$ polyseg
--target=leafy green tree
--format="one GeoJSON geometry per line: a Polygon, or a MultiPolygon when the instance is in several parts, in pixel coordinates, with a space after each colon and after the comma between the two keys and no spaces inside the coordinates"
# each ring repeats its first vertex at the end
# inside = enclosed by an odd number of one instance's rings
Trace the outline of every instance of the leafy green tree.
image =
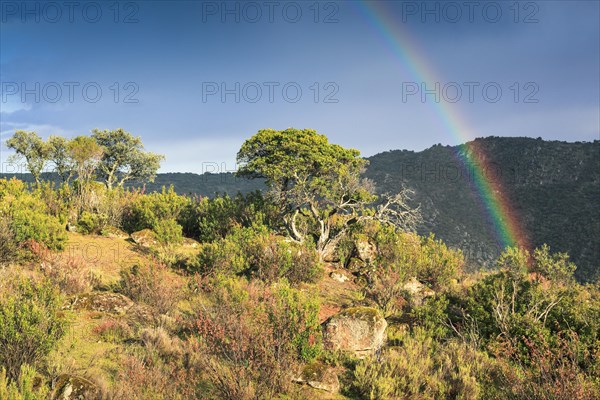
{"type": "Polygon", "coordinates": [[[108,189],[112,188],[115,184],[122,187],[126,181],[130,180],[143,182],[146,181],[153,182],[157,171],[164,156],[149,152],[144,151],[142,142],[140,137],[136,137],[120,128],[115,130],[102,130],[94,129],[92,132],[92,137],[104,150],[103,156],[100,164],[98,168],[98,175],[104,181],[108,189]]]}
{"type": "Polygon", "coordinates": [[[54,165],[54,170],[59,176],[63,182],[68,184],[75,172],[75,164],[72,155],[69,140],[61,136],[53,136],[55,135],[49,137],[47,144],[48,148],[48,158],[54,165]]]}
{"type": "Polygon", "coordinates": [[[80,183],[91,181],[94,176],[94,174],[100,163],[104,154],[104,150],[101,146],[97,144],[95,140],[86,136],[78,136],[71,140],[68,145],[70,157],[73,161],[75,170],[80,183]]]}
{"type": "Polygon", "coordinates": [[[261,130],[243,144],[237,155],[237,161],[241,165],[237,175],[249,178],[265,178],[274,202],[279,205],[286,230],[291,238],[298,242],[304,242],[309,236],[315,241],[317,249],[322,257],[332,253],[340,239],[344,236],[352,225],[371,219],[384,221],[407,227],[413,227],[419,214],[407,206],[405,202],[408,192],[404,191],[395,196],[388,198],[375,209],[370,209],[366,206],[376,200],[371,182],[360,177],[367,163],[365,159],[361,158],[358,150],[345,148],[336,144],[329,143],[327,137],[309,129],[301,130],[290,128],[283,131],[269,129],[261,130]]]}
{"type": "Polygon", "coordinates": [[[27,168],[32,175],[37,185],[40,185],[40,177],[41,173],[48,161],[48,145],[35,132],[19,130],[10,138],[6,142],[7,147],[14,150],[16,153],[9,160],[16,163],[23,159],[25,160],[27,168]]]}

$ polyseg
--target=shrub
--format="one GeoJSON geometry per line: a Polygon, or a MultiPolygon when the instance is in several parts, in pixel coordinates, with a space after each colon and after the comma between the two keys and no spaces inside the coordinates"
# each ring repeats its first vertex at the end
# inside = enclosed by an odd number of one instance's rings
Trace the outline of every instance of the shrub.
{"type": "Polygon", "coordinates": [[[49,397],[49,389],[44,385],[38,383],[36,386],[36,380],[37,374],[36,369],[25,364],[21,366],[19,377],[16,381],[9,381],[6,375],[6,371],[0,367],[0,399],[7,400],[47,400],[49,397]]]}
{"type": "Polygon", "coordinates": [[[105,224],[116,227],[123,227],[125,215],[131,204],[132,204],[141,196],[140,191],[135,189],[127,190],[120,187],[119,187],[108,190],[103,188],[101,197],[96,207],[96,213],[105,217],[105,224]]]}
{"type": "Polygon", "coordinates": [[[414,324],[424,329],[431,337],[438,339],[442,339],[449,335],[447,307],[448,309],[449,300],[442,294],[425,299],[422,305],[414,307],[410,312],[410,316],[414,324]]]}
{"type": "Polygon", "coordinates": [[[236,399],[273,398],[275,394],[289,392],[292,373],[300,360],[312,360],[319,352],[320,346],[318,316],[318,304],[308,295],[291,288],[283,282],[271,287],[266,287],[256,283],[243,284],[236,281],[228,281],[224,286],[215,290],[211,304],[199,312],[193,329],[197,335],[201,357],[200,363],[204,372],[221,398],[236,399]]]}
{"type": "Polygon", "coordinates": [[[92,288],[93,275],[86,266],[85,262],[81,257],[66,253],[56,254],[50,251],[44,244],[33,241],[28,241],[28,249],[40,263],[40,268],[43,274],[66,295],[71,295],[89,292],[92,288]]]}
{"type": "Polygon", "coordinates": [[[162,192],[156,192],[149,194],[136,196],[130,204],[128,204],[123,214],[123,222],[122,226],[124,230],[130,233],[146,229],[150,229],[154,230],[159,222],[163,220],[177,220],[181,212],[189,201],[188,197],[177,195],[172,186],[167,189],[163,187],[162,192]]]}
{"type": "Polygon", "coordinates": [[[140,400],[154,399],[159,400],[177,400],[206,398],[206,389],[201,387],[198,375],[186,365],[179,365],[171,363],[153,362],[141,356],[128,355],[123,360],[115,378],[114,388],[111,398],[117,399],[140,400]]]}
{"type": "Polygon", "coordinates": [[[464,264],[464,259],[461,251],[448,248],[441,240],[436,240],[434,236],[420,237],[412,233],[397,231],[390,227],[381,227],[374,236],[378,250],[378,263],[407,277],[415,276],[419,281],[426,283],[434,289],[441,289],[448,285],[450,281],[458,276],[464,264]]]}
{"type": "Polygon", "coordinates": [[[480,382],[487,381],[491,362],[484,354],[453,340],[447,344],[437,343],[422,331],[417,330],[414,335],[404,334],[401,347],[386,350],[378,359],[372,357],[361,360],[354,369],[351,389],[363,398],[375,399],[412,398],[479,399],[483,391],[480,382]]]}
{"type": "Polygon", "coordinates": [[[21,368],[25,363],[35,367],[44,362],[46,357],[64,334],[66,322],[61,316],[61,299],[56,289],[48,281],[36,282],[30,279],[16,278],[13,282],[8,282],[0,293],[0,366],[5,367],[8,379],[17,379],[21,368]]]}
{"type": "Polygon", "coordinates": [[[78,231],[83,234],[100,234],[102,230],[107,224],[108,219],[106,215],[88,212],[89,211],[83,211],[79,217],[77,224],[78,231]]]}
{"type": "Polygon", "coordinates": [[[92,332],[97,335],[105,341],[110,342],[117,343],[129,338],[132,336],[133,332],[132,330],[126,322],[120,319],[111,318],[103,321],[95,327],[93,328],[92,332]]]}
{"type": "Polygon", "coordinates": [[[376,271],[372,281],[366,288],[366,293],[377,305],[383,312],[384,317],[388,317],[399,312],[399,301],[401,300],[404,289],[405,277],[401,274],[397,272],[382,268],[381,268],[376,271]]]}
{"type": "Polygon", "coordinates": [[[180,298],[183,285],[176,275],[170,274],[168,267],[158,261],[154,261],[147,264],[137,264],[127,269],[122,270],[120,274],[121,278],[119,290],[125,295],[136,301],[144,303],[152,307],[162,314],[167,313],[175,307],[180,298]]]}
{"type": "Polygon", "coordinates": [[[154,226],[154,231],[156,235],[157,240],[162,246],[166,246],[181,243],[183,240],[182,231],[182,227],[173,219],[166,219],[157,221],[154,226]]]}
{"type": "Polygon", "coordinates": [[[317,252],[311,247],[290,242],[269,232],[265,226],[254,228],[236,228],[226,238],[204,245],[198,257],[196,265],[190,267],[205,275],[230,274],[244,275],[261,279],[267,282],[273,282],[280,278],[286,278],[291,283],[295,284],[301,282],[314,282],[321,276],[322,271],[317,252]]]}
{"type": "Polygon", "coordinates": [[[265,226],[275,229],[278,223],[279,211],[272,202],[263,197],[262,193],[258,191],[244,195],[240,193],[233,199],[227,195],[217,197],[210,199],[205,197],[192,199],[184,209],[180,215],[178,222],[183,226],[185,234],[202,242],[210,242],[224,238],[228,235],[237,227],[252,227],[265,226]]]}
{"type": "Polygon", "coordinates": [[[0,267],[8,263],[15,261],[18,257],[18,249],[16,244],[15,237],[8,218],[4,216],[0,216],[0,267]]]}
{"type": "Polygon", "coordinates": [[[65,227],[55,218],[40,212],[27,209],[15,210],[12,216],[12,226],[17,243],[23,243],[29,240],[33,240],[44,244],[54,250],[62,250],[67,240],[65,227]]]}
{"type": "Polygon", "coordinates": [[[33,240],[43,243],[51,249],[62,250],[67,239],[66,231],[59,218],[48,214],[47,205],[37,192],[33,193],[28,192],[23,182],[14,179],[10,180],[0,179],[0,215],[7,219],[17,244],[21,244],[29,240],[33,240]]]}

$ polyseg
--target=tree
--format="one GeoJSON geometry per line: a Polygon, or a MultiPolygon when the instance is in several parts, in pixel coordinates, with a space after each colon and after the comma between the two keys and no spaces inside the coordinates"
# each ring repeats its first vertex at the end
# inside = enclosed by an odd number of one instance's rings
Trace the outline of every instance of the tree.
{"type": "Polygon", "coordinates": [[[41,138],[34,131],[28,131],[18,130],[11,138],[6,141],[6,144],[8,148],[15,150],[16,154],[9,158],[9,162],[18,162],[24,158],[27,166],[27,168],[32,175],[37,185],[40,185],[40,175],[48,160],[48,147],[41,138]]]}
{"type": "Polygon", "coordinates": [[[290,237],[297,242],[304,242],[308,236],[312,236],[315,240],[321,259],[331,253],[339,241],[352,225],[369,220],[376,220],[392,223],[405,227],[413,227],[418,219],[418,212],[408,207],[406,203],[408,192],[404,191],[392,197],[388,197],[375,208],[366,207],[377,199],[372,183],[365,179],[361,179],[360,175],[368,161],[362,158],[358,150],[345,148],[328,142],[327,137],[309,129],[299,130],[290,128],[283,131],[269,129],[261,130],[243,144],[237,155],[237,161],[241,166],[236,175],[249,178],[265,178],[271,196],[280,207],[284,224],[290,237]],[[303,229],[299,226],[301,218],[305,220],[303,229]],[[316,229],[310,228],[313,223],[316,229]]]}
{"type": "Polygon", "coordinates": [[[48,149],[48,158],[54,165],[54,169],[61,179],[63,183],[69,183],[70,180],[75,172],[75,164],[70,152],[70,141],[62,136],[50,136],[47,143],[48,149]]]}
{"type": "Polygon", "coordinates": [[[136,137],[120,128],[115,130],[105,130],[101,131],[95,128],[92,132],[92,137],[104,150],[103,156],[98,168],[98,174],[100,178],[104,180],[106,186],[110,189],[116,184],[122,187],[126,181],[131,180],[153,182],[157,171],[164,156],[149,152],[144,151],[142,142],[140,137],[136,137]]]}
{"type": "Polygon", "coordinates": [[[79,183],[86,183],[93,179],[94,173],[100,164],[105,150],[92,138],[85,136],[78,136],[70,141],[68,145],[69,156],[73,161],[73,165],[78,177],[79,183]]]}

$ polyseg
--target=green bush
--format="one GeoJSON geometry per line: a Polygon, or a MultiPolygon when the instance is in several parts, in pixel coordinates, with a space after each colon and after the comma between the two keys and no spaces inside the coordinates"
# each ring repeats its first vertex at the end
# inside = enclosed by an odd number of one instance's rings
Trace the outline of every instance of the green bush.
{"type": "Polygon", "coordinates": [[[102,230],[107,224],[107,217],[104,215],[84,211],[80,216],[77,222],[77,227],[79,232],[83,234],[100,234],[102,230]]]}
{"type": "Polygon", "coordinates": [[[163,264],[159,262],[151,262],[144,264],[137,264],[120,272],[121,279],[119,286],[119,291],[130,298],[135,301],[144,303],[154,308],[157,312],[162,314],[167,313],[173,309],[181,296],[182,284],[176,275],[170,274],[168,268],[163,264]]]}
{"type": "Polygon", "coordinates": [[[381,266],[398,272],[407,277],[414,276],[420,281],[437,290],[446,287],[450,281],[458,276],[464,264],[464,258],[461,251],[448,248],[441,240],[436,240],[434,236],[421,237],[413,233],[397,231],[392,227],[381,227],[374,236],[378,251],[378,261],[381,266]]]}
{"type": "Polygon", "coordinates": [[[406,333],[402,339],[402,346],[387,350],[378,358],[372,357],[361,360],[354,369],[351,390],[362,398],[371,399],[413,398],[426,399],[474,399],[483,398],[484,389],[481,383],[489,380],[488,372],[492,363],[486,355],[458,342],[439,343],[435,341],[423,331],[417,330],[413,335],[406,333]]]}
{"type": "Polygon", "coordinates": [[[10,229],[13,233],[16,244],[22,244],[30,240],[42,243],[53,250],[62,250],[67,240],[67,234],[64,226],[58,217],[50,215],[45,202],[39,195],[39,192],[33,193],[28,192],[24,183],[14,179],[10,180],[0,179],[0,214],[9,221],[10,229]]]}
{"type": "Polygon", "coordinates": [[[150,229],[154,230],[161,220],[177,220],[180,214],[189,201],[188,197],[177,195],[172,186],[168,188],[163,187],[162,191],[138,196],[129,204],[124,212],[122,225],[124,230],[130,233],[146,229],[150,229]]]}
{"type": "Polygon", "coordinates": [[[24,243],[31,240],[44,244],[49,248],[53,250],[63,250],[67,240],[67,236],[65,228],[56,218],[41,212],[28,209],[15,210],[12,216],[12,227],[15,234],[15,239],[17,243],[24,243]]]}
{"type": "Polygon", "coordinates": [[[164,219],[156,222],[154,226],[154,232],[155,232],[157,241],[163,246],[179,244],[183,241],[182,228],[174,219],[164,219]]]}
{"type": "Polygon", "coordinates": [[[322,270],[317,253],[312,247],[289,242],[285,239],[269,232],[265,226],[254,228],[236,228],[225,238],[203,245],[195,265],[191,265],[192,269],[206,275],[230,274],[254,277],[269,282],[284,278],[294,284],[301,282],[314,282],[321,276],[322,270]]]}
{"type": "Polygon", "coordinates": [[[258,191],[244,195],[239,194],[233,198],[227,195],[216,197],[212,199],[205,197],[194,199],[187,204],[177,221],[184,227],[185,236],[193,237],[202,242],[210,242],[224,238],[236,227],[266,226],[276,228],[279,215],[278,209],[258,191]]]}
{"type": "Polygon", "coordinates": [[[18,249],[16,244],[15,237],[8,218],[4,216],[0,216],[0,266],[15,261],[18,257],[18,249]]]}
{"type": "Polygon", "coordinates": [[[271,286],[255,281],[247,283],[237,278],[229,278],[214,288],[209,303],[202,307],[192,327],[199,344],[200,364],[214,391],[214,398],[245,399],[274,398],[291,390],[290,372],[296,370],[300,362],[314,359],[320,352],[320,329],[318,321],[319,306],[315,297],[292,288],[284,281],[271,286]]]}
{"type": "Polygon", "coordinates": [[[9,381],[6,375],[6,371],[0,367],[0,399],[5,400],[47,400],[49,397],[49,389],[44,385],[36,384],[36,380],[37,374],[36,370],[28,365],[25,364],[21,366],[19,377],[16,381],[9,381]]]}
{"type": "Polygon", "coordinates": [[[5,368],[8,377],[13,380],[17,379],[23,365],[39,366],[44,363],[46,357],[55,346],[65,331],[66,322],[61,316],[61,298],[57,289],[47,281],[36,282],[30,279],[16,277],[11,282],[6,282],[0,295],[0,367],[5,368]]]}

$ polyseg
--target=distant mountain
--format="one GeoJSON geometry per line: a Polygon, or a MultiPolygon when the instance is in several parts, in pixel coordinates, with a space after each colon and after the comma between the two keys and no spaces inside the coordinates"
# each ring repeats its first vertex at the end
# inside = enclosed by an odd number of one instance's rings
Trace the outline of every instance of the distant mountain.
{"type": "MultiPolygon", "coordinates": [[[[552,251],[568,252],[578,267],[576,275],[581,280],[591,279],[599,274],[600,260],[600,140],[589,143],[570,143],[527,138],[510,138],[491,137],[476,140],[475,146],[485,155],[486,175],[496,177],[501,183],[501,193],[511,206],[511,214],[535,248],[547,242],[552,251]]],[[[497,256],[501,249],[489,215],[482,203],[473,173],[477,164],[474,159],[478,154],[469,154],[468,146],[445,146],[437,145],[420,152],[404,151],[392,151],[381,153],[369,158],[371,163],[365,175],[376,182],[379,191],[396,191],[403,185],[415,189],[414,204],[420,204],[425,221],[419,230],[423,234],[432,232],[451,246],[461,248],[473,264],[487,264],[497,256]],[[458,159],[474,161],[465,164],[458,159]]]]}
{"type": "MultiPolygon", "coordinates": [[[[370,164],[364,176],[375,181],[378,192],[394,192],[405,186],[415,190],[413,205],[420,205],[425,221],[418,229],[421,234],[433,233],[450,245],[463,250],[471,266],[489,265],[502,250],[488,212],[481,200],[473,175],[478,155],[485,154],[486,175],[493,174],[501,183],[501,194],[510,204],[511,214],[535,248],[547,242],[552,251],[568,252],[578,267],[576,275],[579,280],[591,280],[600,275],[600,141],[571,143],[528,138],[511,138],[489,137],[476,140],[474,145],[482,151],[471,155],[468,145],[454,146],[437,145],[420,152],[397,150],[381,153],[369,158],[370,164]],[[465,164],[459,159],[472,161],[465,164]]],[[[169,173],[158,175],[154,183],[145,185],[147,191],[160,190],[162,186],[173,185],[177,193],[213,196],[217,193],[235,194],[239,191],[245,193],[266,188],[263,181],[237,178],[231,173],[218,174],[169,173]]],[[[19,175],[20,179],[31,180],[29,175],[19,175]]]]}

